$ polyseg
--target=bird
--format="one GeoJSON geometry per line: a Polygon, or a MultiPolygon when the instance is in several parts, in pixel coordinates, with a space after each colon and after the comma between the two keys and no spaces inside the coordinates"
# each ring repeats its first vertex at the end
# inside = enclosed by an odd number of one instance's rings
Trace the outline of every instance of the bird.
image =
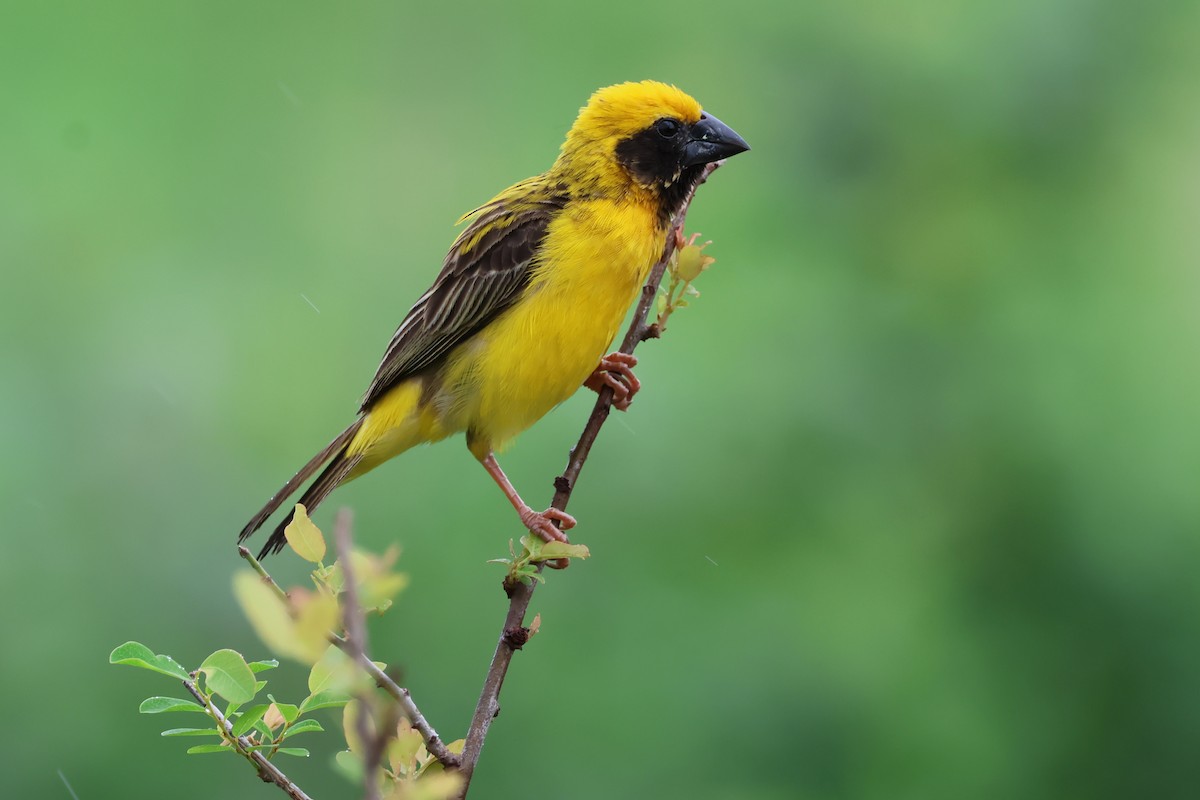
{"type": "MultiPolygon", "coordinates": [[[[336,488],[413,447],[464,432],[467,446],[516,510],[524,527],[546,541],[564,541],[577,520],[554,507],[538,512],[525,503],[496,460],[495,454],[583,385],[597,392],[611,386],[614,406],[625,411],[641,385],[632,370],[637,361],[631,354],[607,353],[621,323],[664,248],[673,217],[698,184],[706,165],[751,149],[744,139],[678,87],[647,79],[599,88],[579,111],[551,168],[503,191],[459,220],[467,224],[452,244],[431,287],[417,299],[396,330],[362,399],[357,418],[283,485],[242,530],[237,541],[244,542],[316,473],[298,501],[310,513],[336,488]]],[[[258,558],[283,549],[294,506],[264,544],[258,558]]]]}

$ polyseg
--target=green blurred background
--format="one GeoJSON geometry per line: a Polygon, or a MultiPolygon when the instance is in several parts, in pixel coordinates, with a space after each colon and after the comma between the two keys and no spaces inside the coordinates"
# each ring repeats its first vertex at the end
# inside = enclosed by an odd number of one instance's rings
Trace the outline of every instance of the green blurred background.
{"type": "MultiPolygon", "coordinates": [[[[158,739],[163,720],[135,713],[142,696],[173,693],[167,679],[105,664],[110,648],[133,637],[192,665],[221,645],[264,656],[230,597],[235,532],[287,476],[347,423],[394,327],[437,270],[459,214],[549,164],[576,111],[595,87],[649,76],[679,84],[754,145],[704,186],[689,218],[719,261],[699,282],[704,297],[639,352],[645,393],[603,432],[571,506],[593,559],[551,579],[535,598],[543,633],[517,658],[472,791],[481,797],[908,798],[1194,797],[1200,784],[1200,371],[1200,225],[1200,6],[1192,2],[635,3],[618,0],[588,7],[528,2],[412,9],[397,3],[43,3],[6,7],[0,51],[0,310],[5,510],[2,780],[8,797],[68,797],[60,769],[81,797],[281,797],[233,759],[184,756],[180,740],[158,739]]],[[[365,547],[400,542],[412,586],[372,632],[376,656],[402,668],[419,704],[448,738],[464,733],[505,610],[495,558],[517,532],[510,508],[455,439],[408,455],[338,493],[317,521],[350,504],[365,547]]],[[[545,503],[593,399],[584,391],[523,437],[502,461],[532,503],[545,503]]],[[[329,768],[332,734],[308,761],[285,766],[316,797],[354,795],[329,768]]],[[[303,579],[296,557],[269,562],[283,582],[303,579]]],[[[282,696],[300,693],[301,669],[277,675],[282,696]]]]}

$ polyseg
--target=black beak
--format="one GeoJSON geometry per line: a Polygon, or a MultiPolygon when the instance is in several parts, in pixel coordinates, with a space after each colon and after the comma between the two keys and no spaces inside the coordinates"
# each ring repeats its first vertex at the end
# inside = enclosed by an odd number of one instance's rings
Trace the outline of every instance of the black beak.
{"type": "Polygon", "coordinates": [[[683,158],[683,166],[691,166],[710,163],[750,150],[750,146],[734,131],[711,114],[704,113],[699,121],[690,127],[689,140],[684,149],[683,158]]]}

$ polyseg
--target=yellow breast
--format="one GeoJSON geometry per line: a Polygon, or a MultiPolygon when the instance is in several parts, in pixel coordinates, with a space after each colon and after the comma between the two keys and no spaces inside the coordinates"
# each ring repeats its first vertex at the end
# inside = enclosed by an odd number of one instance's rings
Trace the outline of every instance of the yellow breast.
{"type": "Polygon", "coordinates": [[[450,369],[461,379],[463,424],[481,444],[498,449],[576,391],[606,353],[647,274],[660,255],[666,234],[653,210],[639,204],[594,200],[574,202],[549,228],[535,276],[519,301],[463,348],[450,369]]]}

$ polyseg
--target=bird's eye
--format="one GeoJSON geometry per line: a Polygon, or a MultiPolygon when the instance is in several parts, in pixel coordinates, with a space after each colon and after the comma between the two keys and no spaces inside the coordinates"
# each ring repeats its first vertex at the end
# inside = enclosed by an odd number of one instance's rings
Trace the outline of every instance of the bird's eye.
{"type": "Polygon", "coordinates": [[[680,123],[673,119],[665,118],[658,120],[655,124],[655,129],[659,134],[665,138],[672,138],[680,131],[680,123]]]}

